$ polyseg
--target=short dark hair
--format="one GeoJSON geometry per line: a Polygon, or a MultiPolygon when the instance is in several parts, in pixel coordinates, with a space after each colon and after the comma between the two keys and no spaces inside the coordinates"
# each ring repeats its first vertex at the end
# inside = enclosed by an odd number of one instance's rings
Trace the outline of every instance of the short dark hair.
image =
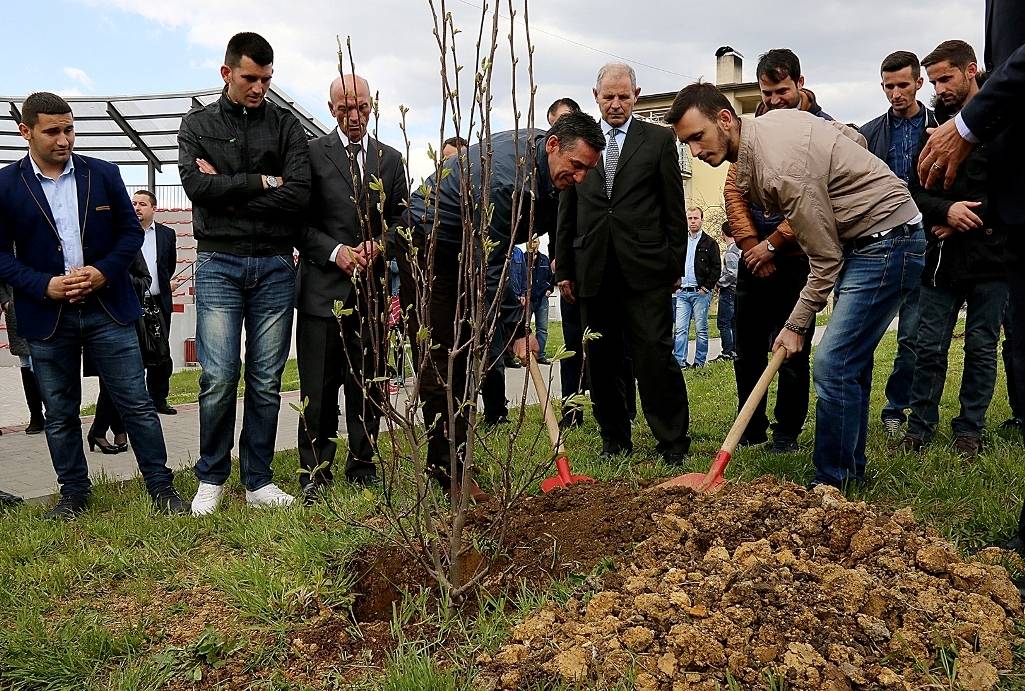
{"type": "Polygon", "coordinates": [[[917,80],[921,74],[919,60],[915,53],[908,51],[896,51],[887,56],[882,62],[880,68],[880,73],[893,72],[897,72],[910,66],[913,77],[917,80]]]}
{"type": "Polygon", "coordinates": [[[61,115],[72,113],[71,107],[64,99],[57,95],[49,92],[35,92],[28,96],[22,104],[21,113],[21,122],[30,128],[34,127],[38,122],[39,114],[52,115],[61,115]]]}
{"type": "Polygon", "coordinates": [[[236,34],[229,40],[225,54],[225,64],[231,67],[238,67],[245,55],[261,67],[272,64],[274,58],[273,49],[267,40],[257,33],[251,32],[241,32],[236,34]]]}
{"type": "Polygon", "coordinates": [[[580,106],[574,99],[567,97],[566,97],[555,100],[550,106],[547,111],[547,117],[553,115],[560,107],[564,106],[569,108],[571,112],[578,112],[582,110],[580,106]]]}
{"type": "Polygon", "coordinates": [[[560,117],[547,131],[547,137],[555,136],[558,140],[562,149],[573,147],[578,140],[582,140],[598,152],[602,151],[605,147],[606,142],[600,126],[594,118],[588,114],[581,111],[577,111],[560,117]]]}
{"type": "Polygon", "coordinates": [[[141,195],[145,196],[149,198],[153,206],[156,207],[157,203],[157,199],[154,193],[148,189],[140,189],[133,192],[133,196],[137,195],[141,195]]]}
{"type": "Polygon", "coordinates": [[[725,237],[733,237],[733,233],[732,228],[728,220],[722,223],[721,228],[722,235],[725,237]]]}
{"type": "Polygon", "coordinates": [[[664,117],[666,124],[675,125],[690,108],[697,108],[703,115],[713,120],[717,119],[719,112],[727,109],[733,116],[737,117],[734,107],[722,92],[713,84],[706,82],[698,81],[683,88],[676,96],[671,107],[664,117]]]}
{"type": "Polygon", "coordinates": [[[796,83],[801,78],[801,68],[799,59],[793,51],[785,48],[771,49],[760,57],[756,69],[756,79],[760,79],[764,76],[774,83],[782,82],[789,77],[796,83]]]}
{"type": "Polygon", "coordinates": [[[446,146],[452,146],[459,149],[467,148],[469,145],[467,140],[459,136],[454,136],[447,139],[443,142],[443,148],[446,146]]]}
{"type": "Polygon", "coordinates": [[[977,58],[974,49],[966,42],[959,40],[949,40],[941,43],[921,61],[921,65],[927,68],[935,64],[946,61],[963,71],[972,63],[977,63],[977,58]]]}

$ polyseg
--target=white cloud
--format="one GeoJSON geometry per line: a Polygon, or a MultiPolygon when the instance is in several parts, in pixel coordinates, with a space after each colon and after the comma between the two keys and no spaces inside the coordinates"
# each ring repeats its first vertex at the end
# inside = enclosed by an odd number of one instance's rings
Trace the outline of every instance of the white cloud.
{"type": "Polygon", "coordinates": [[[93,81],[87,73],[83,69],[75,67],[64,67],[63,71],[66,76],[86,89],[91,89],[93,85],[93,81]]]}
{"type": "MultiPolygon", "coordinates": [[[[983,3],[952,0],[896,4],[888,0],[792,0],[781,5],[754,0],[696,3],[661,0],[627,3],[618,0],[532,1],[528,7],[534,41],[535,117],[541,125],[549,102],[570,95],[592,111],[591,89],[598,68],[618,55],[634,63],[642,93],[672,92],[700,76],[714,80],[716,47],[730,44],[745,56],[744,79],[753,80],[757,55],[773,47],[790,46],[801,58],[808,85],[828,112],[846,122],[863,123],[888,107],[878,85],[878,66],[884,56],[897,49],[913,50],[921,57],[946,38],[963,38],[982,55],[983,3]]],[[[424,155],[428,142],[439,142],[441,126],[439,59],[428,2],[421,0],[382,0],[361,4],[322,0],[283,3],[278,0],[248,0],[243,21],[237,3],[226,0],[180,0],[174,3],[140,3],[135,0],[78,0],[95,7],[121,9],[164,26],[185,30],[193,63],[210,65],[210,85],[219,83],[216,67],[231,34],[246,29],[263,33],[275,48],[275,83],[327,123],[326,89],[337,71],[336,36],[351,36],[356,66],[381,96],[380,139],[404,150],[399,124],[399,105],[411,107],[407,120],[412,141],[411,168],[416,177],[431,170],[424,155]]],[[[447,5],[460,30],[456,50],[465,67],[460,78],[464,108],[468,108],[474,67],[479,64],[475,48],[483,0],[448,0],[447,5]]],[[[508,21],[500,21],[494,85],[494,130],[512,126],[508,21]]],[[[517,101],[525,122],[530,95],[527,86],[527,56],[521,23],[518,30],[517,101]]],[[[927,85],[920,96],[927,101],[933,92],[927,85]]],[[[520,18],[523,13],[522,0],[515,0],[520,18]]]]}

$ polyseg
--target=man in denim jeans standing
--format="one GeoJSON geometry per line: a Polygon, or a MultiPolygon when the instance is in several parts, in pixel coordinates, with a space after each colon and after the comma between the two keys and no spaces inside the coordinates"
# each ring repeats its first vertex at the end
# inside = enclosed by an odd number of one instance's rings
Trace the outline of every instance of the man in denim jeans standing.
{"type": "Polygon", "coordinates": [[[728,99],[713,85],[698,83],[682,89],[666,117],[681,142],[688,144],[693,155],[713,166],[734,161],[737,186],[766,211],[784,214],[809,260],[809,278],[772,349],[784,348],[789,356],[800,352],[810,326],[835,287],[835,304],[830,323],[815,355],[814,380],[817,396],[813,486],[824,483],[838,487],[865,481],[865,447],[874,351],[897,310],[906,287],[920,281],[925,247],[921,216],[905,185],[884,163],[865,148],[865,139],[850,128],[793,109],[774,110],[756,119],[740,121],[728,99]]]}
{"type": "Polygon", "coordinates": [[[244,417],[240,439],[240,477],[246,488],[246,502],[253,506],[289,505],[295,499],[272,483],[271,467],[280,401],[280,384],[291,341],[296,270],[292,252],[310,193],[309,149],[305,132],[295,116],[265,101],[273,71],[273,49],[263,37],[249,32],[234,35],[228,44],[221,74],[226,86],[217,102],[190,112],[183,120],[179,135],[179,169],[184,189],[194,204],[193,220],[198,248],[195,276],[198,357],[203,371],[200,380],[200,458],[195,469],[201,483],[192,504],[193,515],[211,514],[218,507],[229,472],[235,429],[236,397],[240,371],[241,331],[246,328],[244,417]]]}

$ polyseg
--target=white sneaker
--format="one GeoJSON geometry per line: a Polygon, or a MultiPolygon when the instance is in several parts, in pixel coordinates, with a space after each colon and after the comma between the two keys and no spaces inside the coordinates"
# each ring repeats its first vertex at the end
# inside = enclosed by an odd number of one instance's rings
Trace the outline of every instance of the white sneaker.
{"type": "Polygon", "coordinates": [[[246,491],[246,501],[248,505],[258,507],[291,506],[294,502],[296,498],[282,490],[274,484],[271,483],[255,491],[246,491]]]}
{"type": "Polygon", "coordinates": [[[191,503],[192,515],[197,517],[211,514],[216,511],[220,503],[223,493],[223,485],[218,485],[202,482],[200,482],[198,490],[191,503]]]}

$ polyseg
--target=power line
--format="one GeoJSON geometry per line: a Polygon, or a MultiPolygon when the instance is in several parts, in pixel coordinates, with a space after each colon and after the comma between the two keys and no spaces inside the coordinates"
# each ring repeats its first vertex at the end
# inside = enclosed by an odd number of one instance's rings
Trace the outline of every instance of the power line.
{"type": "MultiPolygon", "coordinates": [[[[625,56],[600,49],[541,28],[535,25],[531,25],[530,30],[534,32],[540,33],[585,49],[614,58],[623,62],[630,63],[667,74],[695,81],[697,77],[680,73],[625,56]]],[[[465,0],[456,0],[463,4],[483,11],[485,7],[465,0]]],[[[503,19],[510,20],[508,16],[500,14],[503,19]]]]}

